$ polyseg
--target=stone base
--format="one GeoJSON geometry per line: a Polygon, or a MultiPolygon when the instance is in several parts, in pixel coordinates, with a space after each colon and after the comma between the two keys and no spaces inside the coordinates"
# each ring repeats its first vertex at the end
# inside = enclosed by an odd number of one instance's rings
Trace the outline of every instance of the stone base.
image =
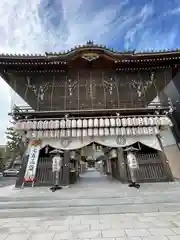
{"type": "Polygon", "coordinates": [[[180,150],[178,148],[176,144],[173,145],[164,147],[164,152],[167,158],[169,165],[170,166],[173,177],[176,178],[180,179],[180,150]]]}

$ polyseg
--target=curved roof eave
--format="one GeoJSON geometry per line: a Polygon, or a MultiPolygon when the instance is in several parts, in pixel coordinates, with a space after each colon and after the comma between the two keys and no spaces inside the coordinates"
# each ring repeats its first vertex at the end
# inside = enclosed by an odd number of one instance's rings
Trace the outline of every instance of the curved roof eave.
{"type": "Polygon", "coordinates": [[[64,59],[72,57],[79,54],[80,53],[88,51],[92,51],[96,52],[96,51],[107,55],[110,56],[115,59],[125,57],[153,57],[172,55],[180,55],[180,49],[172,50],[154,51],[136,52],[135,50],[131,51],[126,51],[122,52],[116,51],[105,46],[93,44],[94,43],[90,42],[85,45],[80,46],[72,48],[72,49],[65,52],[46,52],[43,54],[0,54],[0,59],[9,60],[7,59],[14,60],[45,60],[51,58],[55,58],[64,59]]]}

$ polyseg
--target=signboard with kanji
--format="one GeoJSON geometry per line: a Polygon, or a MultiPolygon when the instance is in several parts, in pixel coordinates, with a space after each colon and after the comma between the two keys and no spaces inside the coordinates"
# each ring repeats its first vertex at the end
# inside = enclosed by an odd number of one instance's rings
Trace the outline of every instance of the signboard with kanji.
{"type": "Polygon", "coordinates": [[[60,171],[62,164],[62,158],[59,156],[54,156],[52,160],[52,172],[55,172],[60,171]]]}
{"type": "Polygon", "coordinates": [[[29,156],[28,160],[25,174],[24,178],[24,182],[34,182],[35,180],[35,178],[37,166],[39,156],[40,148],[40,144],[32,144],[30,148],[29,156]]]}
{"type": "Polygon", "coordinates": [[[138,169],[139,167],[139,165],[137,161],[136,156],[132,153],[128,153],[127,155],[128,165],[130,169],[138,169]]]}

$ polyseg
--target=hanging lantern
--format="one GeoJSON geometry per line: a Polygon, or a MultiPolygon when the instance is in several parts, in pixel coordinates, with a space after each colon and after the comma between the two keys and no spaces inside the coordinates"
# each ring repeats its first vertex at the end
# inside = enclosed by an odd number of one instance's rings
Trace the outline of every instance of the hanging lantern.
{"type": "Polygon", "coordinates": [[[43,131],[38,131],[36,137],[37,135],[38,140],[39,139],[43,137],[43,131]]]}
{"type": "Polygon", "coordinates": [[[126,128],[122,127],[121,130],[122,136],[125,136],[126,134],[126,128]]]}
{"type": "Polygon", "coordinates": [[[110,134],[111,136],[115,135],[115,128],[110,128],[110,134]]]}
{"type": "Polygon", "coordinates": [[[81,137],[81,130],[79,129],[77,129],[77,137],[81,137]]]}
{"type": "Polygon", "coordinates": [[[149,117],[149,125],[152,126],[154,125],[154,122],[153,117],[149,117]]]}
{"type": "Polygon", "coordinates": [[[28,130],[32,129],[31,126],[31,121],[27,121],[26,124],[26,129],[28,130]]]}
{"type": "Polygon", "coordinates": [[[87,119],[83,119],[82,126],[83,124],[83,128],[87,128],[88,127],[88,123],[87,119]]]}
{"type": "Polygon", "coordinates": [[[54,126],[53,121],[54,120],[50,120],[49,123],[49,129],[53,129],[53,124],[54,126]]]}
{"type": "Polygon", "coordinates": [[[157,126],[159,125],[159,118],[157,117],[153,117],[154,125],[157,126]]]}
{"type": "Polygon", "coordinates": [[[120,118],[116,118],[116,126],[119,127],[121,126],[121,119],[120,118]]]}
{"type": "Polygon", "coordinates": [[[71,128],[71,120],[70,119],[66,119],[66,124],[65,122],[66,128],[71,128]]]}
{"type": "Polygon", "coordinates": [[[116,127],[115,130],[115,134],[116,136],[120,135],[120,128],[116,127]]]}
{"type": "Polygon", "coordinates": [[[52,122],[52,129],[56,129],[56,120],[52,122]]]}
{"type": "Polygon", "coordinates": [[[107,117],[104,121],[105,127],[109,127],[110,126],[110,122],[108,118],[107,117]]]}
{"type": "Polygon", "coordinates": [[[15,129],[19,130],[23,129],[21,127],[21,122],[19,121],[18,120],[15,124],[15,129]]]}
{"type": "Polygon", "coordinates": [[[160,126],[161,125],[160,118],[158,117],[154,117],[156,118],[156,122],[157,126],[160,126]]]}
{"type": "Polygon", "coordinates": [[[94,126],[95,128],[99,127],[99,122],[97,118],[95,118],[94,121],[94,126]]]}
{"type": "Polygon", "coordinates": [[[114,118],[110,118],[110,125],[111,127],[115,127],[116,126],[116,122],[114,118]]]}
{"type": "Polygon", "coordinates": [[[118,128],[118,136],[121,135],[122,135],[122,128],[118,128]]]}
{"type": "Polygon", "coordinates": [[[63,137],[65,137],[65,130],[63,128],[60,132],[60,136],[63,137]]]}
{"type": "Polygon", "coordinates": [[[134,127],[132,127],[132,134],[133,136],[137,135],[136,128],[134,127]]]}
{"type": "Polygon", "coordinates": [[[52,129],[50,132],[50,138],[54,138],[54,131],[52,129]]]}
{"type": "Polygon", "coordinates": [[[70,137],[71,135],[71,130],[70,129],[66,129],[66,134],[65,132],[66,136],[66,137],[70,137]]]}
{"type": "Polygon", "coordinates": [[[144,118],[140,117],[138,119],[138,126],[143,126],[143,122],[144,124],[143,120],[143,119],[144,118]]]}
{"type": "Polygon", "coordinates": [[[20,128],[21,130],[25,130],[26,128],[25,127],[25,123],[26,122],[22,121],[20,123],[20,128]]]}
{"type": "Polygon", "coordinates": [[[76,137],[77,136],[76,131],[76,129],[72,129],[72,133],[71,131],[72,135],[72,137],[76,137]]]}
{"type": "MultiPolygon", "coordinates": [[[[88,136],[93,136],[93,130],[94,129],[90,128],[88,130],[88,136]]],[[[91,118],[91,120],[92,120],[92,119],[91,118]]]]}
{"type": "Polygon", "coordinates": [[[128,136],[132,135],[131,128],[127,127],[126,129],[126,133],[128,136]]]}
{"type": "Polygon", "coordinates": [[[72,128],[76,128],[76,120],[74,118],[72,121],[71,119],[71,124],[72,128]]]}
{"type": "Polygon", "coordinates": [[[79,119],[77,121],[77,128],[82,128],[82,121],[83,120],[79,119]]]}
{"type": "Polygon", "coordinates": [[[99,125],[100,127],[104,127],[104,119],[100,118],[99,121],[99,125]]]}
{"type": "Polygon", "coordinates": [[[43,129],[46,129],[47,123],[47,121],[43,121],[43,129]]]}
{"type": "Polygon", "coordinates": [[[139,128],[140,134],[140,135],[144,135],[143,127],[141,127],[139,128]]]}
{"type": "Polygon", "coordinates": [[[153,130],[154,134],[157,135],[159,134],[159,128],[158,127],[154,127],[153,130]]]}
{"type": "Polygon", "coordinates": [[[164,117],[164,125],[169,126],[170,121],[169,117],[164,117]]]}
{"type": "Polygon", "coordinates": [[[66,122],[63,118],[61,121],[60,119],[60,128],[63,129],[66,127],[66,122]]]}
{"type": "Polygon", "coordinates": [[[55,120],[54,125],[54,129],[59,129],[60,125],[59,127],[60,123],[59,125],[59,120],[55,120]]]}
{"type": "Polygon", "coordinates": [[[133,126],[133,124],[132,119],[128,117],[127,120],[127,125],[129,126],[133,126]]]}
{"type": "Polygon", "coordinates": [[[30,130],[32,129],[28,129],[28,122],[26,121],[24,121],[23,124],[24,129],[22,130],[30,130]]]}
{"type": "Polygon", "coordinates": [[[121,120],[123,128],[124,127],[128,126],[127,125],[127,119],[126,118],[122,118],[121,120]]]}
{"type": "Polygon", "coordinates": [[[104,129],[103,128],[99,128],[99,136],[104,136],[104,129]]]}
{"type": "Polygon", "coordinates": [[[46,131],[43,131],[43,138],[48,138],[49,134],[48,136],[48,130],[44,130],[46,131]]]}
{"type": "Polygon", "coordinates": [[[55,138],[59,138],[60,136],[60,131],[59,130],[55,130],[55,138]]]}
{"type": "Polygon", "coordinates": [[[148,129],[149,135],[153,135],[154,131],[153,132],[153,127],[148,127],[148,129]]]}
{"type": "Polygon", "coordinates": [[[105,136],[109,136],[109,129],[108,128],[104,128],[104,134],[105,136]]]}
{"type": "Polygon", "coordinates": [[[143,120],[143,125],[148,126],[149,124],[148,118],[146,117],[144,117],[143,120]]]}
{"type": "Polygon", "coordinates": [[[82,135],[84,136],[82,137],[86,137],[88,135],[87,130],[88,129],[83,129],[82,135]]]}
{"type": "Polygon", "coordinates": [[[22,128],[22,126],[21,121],[17,121],[15,125],[15,127],[17,130],[21,130],[22,128]]]}
{"type": "Polygon", "coordinates": [[[32,125],[32,129],[35,130],[37,127],[37,121],[33,121],[32,125]]]}
{"type": "Polygon", "coordinates": [[[149,133],[148,128],[147,127],[143,127],[143,133],[144,135],[148,135],[149,133]]]}
{"type": "Polygon", "coordinates": [[[37,129],[38,129],[42,128],[40,126],[40,121],[38,121],[37,124],[37,129]]]}
{"type": "Polygon", "coordinates": [[[94,128],[93,130],[93,134],[94,136],[98,136],[98,128],[94,128]]]}
{"type": "Polygon", "coordinates": [[[141,132],[140,127],[137,127],[136,129],[137,135],[141,135],[141,132]]]}
{"type": "Polygon", "coordinates": [[[93,127],[93,120],[92,119],[88,119],[88,127],[91,128],[93,127]]]}
{"type": "Polygon", "coordinates": [[[138,121],[137,118],[133,117],[132,120],[132,124],[133,126],[137,126],[138,125],[138,121]]]}

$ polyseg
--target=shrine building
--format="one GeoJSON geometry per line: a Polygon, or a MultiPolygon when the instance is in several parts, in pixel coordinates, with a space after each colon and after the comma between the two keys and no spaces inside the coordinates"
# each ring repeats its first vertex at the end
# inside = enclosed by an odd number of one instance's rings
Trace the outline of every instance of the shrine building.
{"type": "Polygon", "coordinates": [[[102,160],[105,173],[125,184],[130,178],[127,162],[125,148],[130,145],[139,149],[136,154],[140,168],[137,177],[139,182],[162,181],[172,181],[180,176],[180,154],[177,141],[172,132],[174,125],[172,118],[174,107],[170,100],[163,94],[163,101],[154,101],[155,98],[162,99],[162,92],[171,81],[176,77],[180,63],[180,51],[138,52],[132,51],[118,52],[101,45],[97,45],[90,41],[82,46],[77,46],[66,52],[46,53],[38,55],[0,55],[0,74],[6,82],[27,104],[27,106],[15,106],[12,114],[16,122],[16,128],[22,135],[26,149],[23,158],[23,162],[17,182],[18,187],[26,180],[26,173],[33,172],[35,186],[52,185],[54,181],[54,175],[52,171],[52,157],[51,152],[55,148],[63,151],[63,165],[61,175],[61,184],[65,186],[74,183],[87,164],[93,165],[95,161],[102,160]]]}

